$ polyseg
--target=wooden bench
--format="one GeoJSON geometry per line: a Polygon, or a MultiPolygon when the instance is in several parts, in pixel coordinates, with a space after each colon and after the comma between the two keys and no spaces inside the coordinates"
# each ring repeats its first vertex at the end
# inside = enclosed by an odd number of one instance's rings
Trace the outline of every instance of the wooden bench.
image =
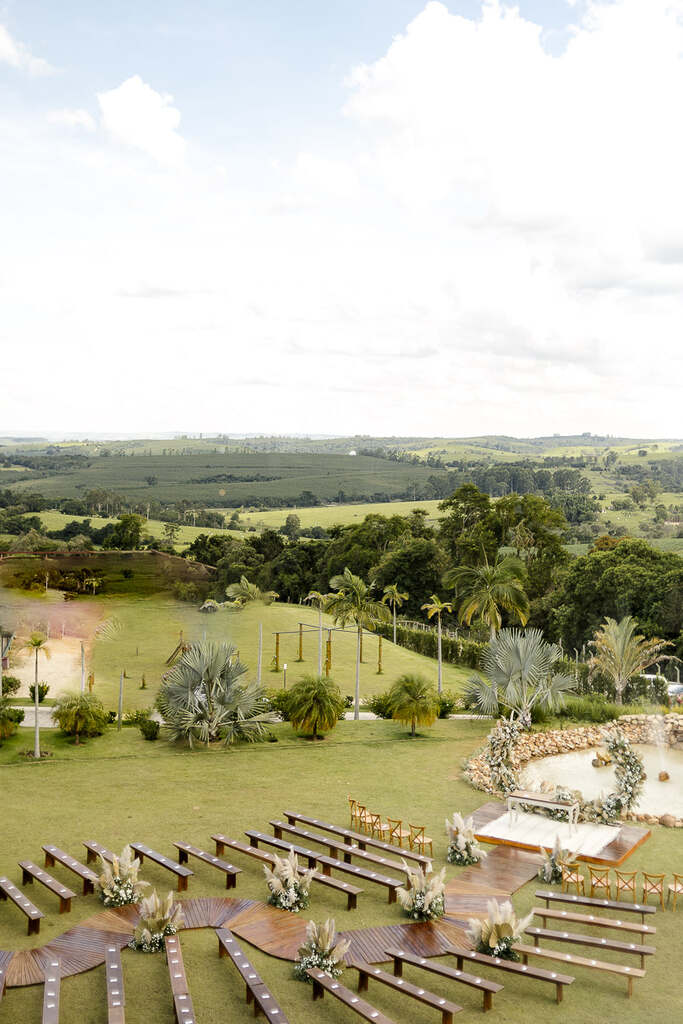
{"type": "Polygon", "coordinates": [[[484,966],[488,966],[531,979],[554,984],[556,991],[556,1002],[560,1003],[563,998],[563,986],[573,983],[574,977],[552,971],[533,967],[503,958],[495,957],[474,951],[452,946],[447,951],[456,958],[456,964],[458,969],[462,970],[465,959],[484,966]]]}
{"type": "Polygon", "coordinates": [[[51,867],[58,863],[74,873],[82,879],[83,887],[83,895],[87,895],[94,892],[94,886],[98,879],[97,875],[94,871],[66,853],[53,845],[45,844],[42,847],[45,854],[45,867],[51,867]]]}
{"type": "Polygon", "coordinates": [[[0,951],[0,1001],[1,1001],[5,991],[6,979],[6,974],[7,968],[14,954],[9,951],[0,951]]]}
{"type": "Polygon", "coordinates": [[[283,832],[290,834],[297,838],[302,839],[327,847],[330,857],[344,860],[347,864],[354,857],[366,863],[377,864],[389,870],[394,870],[407,875],[412,869],[372,851],[362,850],[358,847],[345,843],[341,840],[329,839],[285,822],[272,820],[268,823],[272,826],[275,838],[282,838],[283,832]]]}
{"type": "MultiPolygon", "coordinates": [[[[222,834],[216,834],[211,837],[215,842],[217,856],[222,855],[226,846],[269,865],[271,868],[275,861],[274,855],[255,847],[230,838],[222,834]]],[[[358,896],[363,893],[363,889],[316,871],[311,878],[313,882],[342,893],[347,896],[347,910],[356,909],[358,896]]],[[[300,866],[299,873],[304,874],[306,869],[300,866]]]]}
{"type": "Polygon", "coordinates": [[[244,954],[240,946],[229,929],[219,927],[216,931],[219,957],[229,957],[239,972],[245,984],[246,998],[247,1005],[254,1004],[254,1017],[261,1011],[271,1024],[287,1024],[287,1018],[256,970],[244,954]]]}
{"type": "Polygon", "coordinates": [[[651,926],[630,921],[622,921],[621,919],[605,918],[594,915],[581,914],[563,910],[543,908],[534,908],[532,912],[536,916],[541,918],[545,929],[547,920],[558,921],[565,921],[587,925],[587,926],[609,928],[636,934],[641,936],[656,934],[656,928],[651,926]]]}
{"type": "Polygon", "coordinates": [[[251,844],[257,846],[259,842],[287,851],[292,850],[307,860],[310,868],[319,864],[323,874],[329,875],[332,869],[378,884],[387,888],[388,892],[388,903],[397,902],[396,889],[404,883],[400,880],[383,875],[363,867],[356,866],[296,845],[283,840],[279,840],[264,833],[249,830],[245,832],[251,844]]]}
{"type": "Polygon", "coordinates": [[[528,957],[532,955],[561,962],[565,964],[569,964],[573,967],[578,966],[614,973],[627,978],[628,986],[628,998],[632,996],[633,978],[641,978],[645,976],[645,971],[637,968],[596,960],[545,948],[518,944],[513,947],[515,951],[521,955],[525,965],[528,961],[528,957]]]}
{"type": "Polygon", "coordinates": [[[177,888],[178,892],[187,890],[188,880],[194,873],[192,870],[171,860],[164,855],[153,850],[144,844],[136,842],[129,844],[132,850],[136,853],[142,866],[145,857],[176,875],[177,881],[177,888]]]}
{"type": "Polygon", "coordinates": [[[446,999],[391,974],[373,965],[355,962],[348,965],[359,972],[358,992],[367,992],[370,977],[396,991],[399,991],[412,998],[436,1009],[441,1013],[442,1024],[453,1024],[454,1014],[460,1011],[462,1007],[446,999]]]}
{"type": "Polygon", "coordinates": [[[22,884],[32,884],[35,879],[59,897],[60,902],[59,914],[69,913],[71,909],[71,901],[77,894],[65,886],[31,861],[23,861],[18,863],[22,871],[22,884]]]}
{"type": "Polygon", "coordinates": [[[544,900],[547,908],[550,902],[556,902],[581,905],[597,909],[605,909],[621,913],[637,913],[641,915],[641,923],[644,923],[645,915],[656,913],[656,907],[643,904],[624,902],[570,894],[551,890],[538,890],[534,893],[536,898],[544,900]]]}
{"type": "Polygon", "coordinates": [[[177,935],[169,935],[164,938],[165,949],[174,1004],[175,1016],[177,1024],[195,1024],[195,1016],[191,997],[189,991],[179,939],[177,935]]]}
{"type": "Polygon", "coordinates": [[[640,965],[644,970],[645,956],[654,955],[656,951],[655,947],[645,945],[641,943],[628,943],[617,940],[598,937],[586,934],[564,932],[548,929],[533,927],[529,927],[524,931],[534,939],[534,946],[538,947],[541,938],[562,943],[569,943],[584,946],[597,947],[614,952],[639,955],[640,959],[640,965]]]}
{"type": "Polygon", "coordinates": [[[40,928],[40,919],[45,916],[6,876],[0,876],[0,899],[5,900],[9,899],[25,914],[28,919],[28,935],[39,934],[40,928]]]}
{"type": "Polygon", "coordinates": [[[313,983],[313,990],[312,994],[313,1000],[323,998],[326,991],[335,997],[361,1017],[375,1024],[393,1024],[392,1020],[379,1011],[373,1006],[358,996],[335,979],[315,967],[306,971],[313,983]]]}
{"type": "Polygon", "coordinates": [[[416,862],[426,868],[431,868],[432,858],[413,850],[401,848],[370,836],[360,833],[296,812],[285,811],[284,816],[290,824],[298,822],[338,836],[348,845],[356,844],[362,851],[369,847],[394,854],[398,852],[407,860],[416,862]]]}
{"type": "Polygon", "coordinates": [[[105,971],[107,995],[108,1024],[125,1024],[125,999],[120,951],[118,946],[108,945],[105,949],[105,971]]]}
{"type": "Polygon", "coordinates": [[[44,985],[42,1019],[42,1024],[59,1024],[60,986],[61,968],[59,959],[50,959],[44,970],[44,985]]]}
{"type": "Polygon", "coordinates": [[[89,864],[97,861],[100,856],[106,861],[111,864],[115,857],[114,853],[96,841],[92,840],[82,841],[87,850],[86,859],[86,863],[89,864]]]}
{"type": "Polygon", "coordinates": [[[493,995],[505,987],[495,982],[488,981],[479,976],[475,975],[437,963],[426,958],[420,957],[397,948],[388,948],[384,951],[393,959],[395,977],[401,977],[403,972],[403,965],[406,964],[435,974],[446,979],[471,986],[481,991],[483,998],[483,1011],[486,1012],[492,1008],[493,995]]]}
{"type": "Polygon", "coordinates": [[[186,864],[190,855],[209,865],[225,873],[226,879],[225,889],[231,889],[236,887],[236,878],[237,874],[241,873],[241,869],[220,858],[182,841],[174,841],[173,845],[178,849],[178,859],[180,864],[186,864]]]}

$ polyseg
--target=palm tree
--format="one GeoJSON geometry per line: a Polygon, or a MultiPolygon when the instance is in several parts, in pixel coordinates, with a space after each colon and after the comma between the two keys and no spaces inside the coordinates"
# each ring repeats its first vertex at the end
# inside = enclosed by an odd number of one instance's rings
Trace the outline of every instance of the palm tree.
{"type": "Polygon", "coordinates": [[[80,735],[97,735],[103,732],[107,724],[107,714],[100,700],[92,694],[70,693],[64,693],[59,698],[53,712],[53,716],[64,733],[75,736],[75,743],[80,745],[80,735]]]}
{"type": "Polygon", "coordinates": [[[165,676],[157,698],[157,707],[161,713],[173,739],[185,739],[191,748],[195,739],[206,744],[222,739],[226,745],[237,739],[253,741],[263,738],[266,733],[266,725],[275,723],[278,717],[269,709],[265,691],[258,684],[240,682],[247,669],[237,660],[235,648],[225,643],[200,642],[192,645],[165,676]]]}
{"type": "Polygon", "coordinates": [[[449,613],[453,610],[451,602],[442,602],[437,595],[432,594],[429,601],[421,606],[421,610],[427,611],[428,618],[431,619],[433,615],[437,615],[437,635],[438,639],[437,643],[438,663],[438,693],[441,694],[442,690],[442,615],[445,611],[449,613]]]}
{"type": "Polygon", "coordinates": [[[226,588],[226,595],[230,598],[238,605],[242,606],[249,603],[257,602],[261,602],[268,605],[278,598],[279,594],[274,591],[263,591],[255,584],[249,582],[246,576],[242,575],[239,582],[231,584],[226,588]]]}
{"type": "Polygon", "coordinates": [[[416,724],[431,726],[438,716],[439,704],[439,698],[432,685],[424,678],[418,675],[404,674],[392,686],[389,692],[388,708],[393,719],[411,726],[411,737],[416,737],[416,724]]]}
{"type": "Polygon", "coordinates": [[[39,655],[41,651],[48,660],[50,657],[50,652],[47,646],[47,639],[44,633],[38,632],[33,632],[23,646],[21,650],[26,650],[34,653],[35,659],[34,694],[35,725],[34,728],[34,758],[39,760],[41,755],[40,746],[39,703],[38,666],[39,655]]]}
{"type": "Polygon", "coordinates": [[[322,676],[323,629],[322,622],[322,615],[330,595],[325,595],[316,590],[311,590],[304,599],[305,602],[309,602],[318,609],[319,632],[318,665],[318,676],[322,676]]]}
{"type": "Polygon", "coordinates": [[[313,731],[313,740],[321,738],[317,733],[333,730],[344,710],[344,701],[339,687],[330,680],[323,677],[304,676],[291,688],[288,706],[289,716],[295,730],[313,731]]]}
{"type": "Polygon", "coordinates": [[[592,672],[599,670],[608,676],[614,684],[617,704],[622,704],[624,691],[631,678],[642,673],[648,667],[668,659],[667,655],[661,653],[665,647],[670,646],[670,642],[655,638],[648,640],[643,635],[635,634],[637,622],[632,616],[625,616],[618,622],[608,616],[590,643],[596,652],[588,661],[592,672]]]}
{"type": "Polygon", "coordinates": [[[391,584],[384,587],[384,595],[381,602],[389,604],[392,608],[393,616],[393,642],[395,646],[397,642],[397,629],[396,610],[401,607],[404,601],[408,599],[409,593],[399,591],[398,584],[391,584]]]}
{"type": "Polygon", "coordinates": [[[574,689],[576,683],[573,678],[553,671],[555,664],[562,656],[561,647],[545,641],[541,630],[504,629],[499,631],[490,641],[481,658],[481,668],[486,678],[476,674],[468,680],[466,695],[484,714],[496,716],[509,712],[510,721],[518,721],[526,728],[530,727],[532,710],[536,705],[543,710],[554,711],[564,705],[564,694],[574,689]]]}
{"type": "Polygon", "coordinates": [[[491,565],[484,554],[484,564],[475,567],[463,566],[448,570],[443,578],[444,586],[455,588],[462,598],[458,612],[460,620],[469,626],[475,615],[489,627],[491,640],[502,626],[502,610],[515,615],[523,626],[527,623],[529,612],[529,601],[524,590],[525,572],[523,563],[513,555],[499,558],[491,565]]]}
{"type": "Polygon", "coordinates": [[[345,626],[350,620],[357,628],[357,642],[354,711],[354,719],[358,721],[360,710],[360,672],[361,640],[363,628],[373,630],[376,621],[388,621],[389,615],[387,608],[381,601],[377,601],[370,595],[371,588],[359,577],[353,574],[347,567],[342,574],[334,577],[330,580],[331,589],[339,592],[331,595],[328,601],[327,610],[334,618],[335,623],[345,626]]]}

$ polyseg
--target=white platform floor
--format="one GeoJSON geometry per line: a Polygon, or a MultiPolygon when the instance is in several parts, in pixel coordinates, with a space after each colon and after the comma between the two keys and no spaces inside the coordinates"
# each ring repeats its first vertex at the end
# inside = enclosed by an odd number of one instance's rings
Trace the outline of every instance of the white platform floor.
{"type": "Polygon", "coordinates": [[[510,841],[532,846],[552,848],[556,837],[559,835],[562,848],[574,854],[586,856],[595,856],[617,837],[620,827],[588,823],[580,823],[571,830],[566,822],[553,820],[543,815],[518,811],[515,815],[515,819],[512,823],[507,812],[476,830],[478,836],[510,841]]]}

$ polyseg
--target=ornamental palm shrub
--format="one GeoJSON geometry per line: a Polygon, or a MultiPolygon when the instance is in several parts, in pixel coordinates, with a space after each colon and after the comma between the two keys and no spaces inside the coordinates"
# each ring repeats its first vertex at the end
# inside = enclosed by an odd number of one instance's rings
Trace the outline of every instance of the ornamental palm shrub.
{"type": "Polygon", "coordinates": [[[294,851],[290,850],[287,858],[281,858],[274,854],[273,859],[273,869],[264,864],[264,872],[270,892],[269,903],[281,909],[296,913],[308,907],[310,886],[315,869],[304,870],[299,868],[298,857],[294,851]]]}
{"type": "Polygon", "coordinates": [[[305,942],[299,949],[294,968],[294,976],[299,980],[311,984],[311,980],[307,973],[308,969],[317,968],[331,977],[338,978],[343,972],[342,960],[350,948],[350,941],[338,939],[334,919],[327,919],[324,923],[319,925],[312,921],[308,923],[305,942]]]}
{"type": "Polygon", "coordinates": [[[159,952],[163,947],[163,940],[165,936],[175,934],[184,921],[181,905],[175,901],[173,892],[169,892],[163,902],[155,890],[148,896],[143,898],[140,903],[140,920],[129,943],[129,947],[143,952],[159,952]]]}
{"type": "Polygon", "coordinates": [[[269,707],[264,689],[258,684],[243,680],[247,668],[239,662],[235,648],[226,643],[201,642],[191,645],[165,676],[158,694],[156,705],[162,716],[172,739],[183,739],[191,748],[196,741],[208,744],[221,740],[227,745],[239,739],[254,741],[264,739],[268,733],[267,727],[277,721],[277,717],[269,707]]]}
{"type": "Polygon", "coordinates": [[[106,729],[108,722],[108,714],[99,698],[91,694],[72,692],[61,694],[53,710],[53,717],[57,722],[62,731],[68,735],[75,737],[75,743],[79,745],[81,736],[94,736],[101,735],[106,729]]]}
{"type": "Polygon", "coordinates": [[[484,954],[518,962],[519,956],[512,947],[521,940],[523,933],[533,919],[533,913],[519,921],[510,900],[499,904],[496,900],[490,900],[487,905],[488,917],[484,920],[470,919],[466,934],[471,943],[473,949],[484,954]]]}
{"type": "Polygon", "coordinates": [[[97,890],[101,900],[106,907],[116,907],[136,903],[140,900],[143,888],[150,884],[138,879],[141,862],[135,855],[128,844],[119,857],[114,856],[110,865],[100,854],[102,872],[96,884],[97,890]]]}
{"type": "Polygon", "coordinates": [[[332,731],[345,709],[344,699],[339,688],[332,680],[319,676],[305,676],[290,689],[288,705],[288,714],[294,730],[312,733],[314,740],[324,738],[318,733],[332,731]]]}
{"type": "Polygon", "coordinates": [[[473,818],[464,819],[458,812],[454,812],[450,822],[447,818],[445,824],[449,842],[447,854],[447,862],[464,866],[473,864],[486,857],[487,853],[479,844],[475,836],[473,818]]]}
{"type": "Polygon", "coordinates": [[[595,634],[591,645],[595,651],[588,663],[592,672],[599,671],[608,677],[614,685],[617,704],[622,704],[624,692],[629,681],[635,676],[642,674],[647,668],[669,658],[662,652],[665,647],[671,646],[670,642],[655,638],[648,640],[642,635],[636,634],[637,622],[632,616],[626,616],[618,622],[608,616],[595,634]]]}
{"type": "Polygon", "coordinates": [[[405,913],[413,920],[430,921],[443,916],[445,909],[444,897],[445,889],[445,867],[437,874],[430,872],[425,872],[419,867],[407,866],[405,860],[401,860],[407,876],[406,885],[398,887],[396,891],[398,899],[405,913]]]}
{"type": "Polygon", "coordinates": [[[437,718],[439,710],[439,697],[432,685],[422,676],[411,674],[404,674],[393,684],[389,692],[388,708],[392,718],[410,726],[412,738],[416,735],[416,725],[431,726],[437,718]]]}
{"type": "Polygon", "coordinates": [[[502,610],[514,615],[522,625],[526,624],[529,614],[529,601],[524,589],[526,582],[526,572],[523,562],[514,556],[499,557],[491,566],[484,554],[484,564],[479,566],[462,566],[449,570],[444,576],[443,585],[454,588],[461,601],[458,613],[460,620],[469,626],[475,617],[489,628],[492,641],[502,624],[502,610]]]}

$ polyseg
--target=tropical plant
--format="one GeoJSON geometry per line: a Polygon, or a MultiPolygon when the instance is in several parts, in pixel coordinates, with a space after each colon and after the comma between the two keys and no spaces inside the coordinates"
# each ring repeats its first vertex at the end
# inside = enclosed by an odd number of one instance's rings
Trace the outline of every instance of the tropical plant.
{"type": "Polygon", "coordinates": [[[436,614],[437,620],[437,650],[438,672],[438,693],[441,694],[442,690],[442,614],[446,612],[450,613],[453,610],[451,602],[445,602],[440,600],[437,595],[432,594],[428,602],[421,606],[421,610],[426,611],[429,619],[436,614]]]}
{"type": "Polygon", "coordinates": [[[343,972],[342,960],[350,948],[350,941],[338,939],[336,932],[334,919],[327,919],[323,924],[317,925],[314,921],[309,921],[306,932],[306,941],[299,949],[294,968],[294,975],[298,980],[308,983],[312,982],[306,970],[316,968],[333,978],[339,978],[343,972]]]}
{"type": "Polygon", "coordinates": [[[632,616],[627,616],[618,621],[608,616],[590,643],[596,652],[589,660],[591,674],[598,671],[609,677],[614,684],[617,704],[622,704],[624,691],[628,683],[633,677],[641,674],[650,666],[661,662],[669,657],[661,652],[665,647],[672,646],[669,642],[657,638],[647,639],[642,635],[636,634],[637,622],[632,616]]]}
{"type": "Polygon", "coordinates": [[[353,622],[357,631],[357,640],[354,709],[354,719],[358,721],[360,712],[360,676],[361,642],[363,629],[373,630],[376,621],[389,621],[389,612],[385,605],[371,596],[371,588],[359,577],[354,574],[346,567],[343,574],[333,577],[330,581],[330,586],[336,593],[330,595],[326,611],[333,616],[335,622],[344,626],[349,622],[353,622]]]}
{"type": "MultiPolygon", "coordinates": [[[[38,694],[38,703],[42,704],[47,696],[50,688],[48,684],[44,683],[39,683],[37,688],[38,694]]],[[[29,686],[29,696],[31,701],[35,702],[36,692],[35,694],[36,688],[34,683],[29,686]]]]}
{"type": "Polygon", "coordinates": [[[297,731],[312,732],[314,740],[323,738],[318,733],[331,731],[344,712],[344,699],[338,686],[331,680],[321,676],[304,676],[290,690],[287,710],[293,727],[297,731]]]}
{"type": "Polygon", "coordinates": [[[23,709],[15,708],[11,706],[9,698],[4,696],[0,696],[0,742],[10,737],[14,733],[24,717],[24,713],[23,709]]]}
{"type": "Polygon", "coordinates": [[[280,858],[277,854],[273,854],[273,869],[264,864],[264,872],[270,892],[269,903],[281,909],[296,913],[308,907],[310,886],[315,869],[305,870],[299,868],[298,858],[294,850],[290,850],[287,858],[280,858]]]}
{"type": "Polygon", "coordinates": [[[127,844],[119,857],[114,856],[110,865],[100,854],[102,872],[97,881],[96,886],[100,899],[106,907],[116,907],[136,903],[140,900],[143,888],[150,884],[138,879],[141,863],[127,844]]]}
{"type": "Polygon", "coordinates": [[[140,721],[139,726],[142,735],[145,740],[154,741],[158,739],[160,727],[160,723],[157,721],[150,718],[146,718],[140,721]]]}
{"type": "Polygon", "coordinates": [[[41,759],[40,743],[39,703],[38,680],[38,666],[39,654],[42,653],[48,660],[50,657],[50,651],[47,645],[47,639],[45,634],[36,631],[31,633],[29,638],[23,645],[22,649],[34,654],[35,662],[34,695],[34,710],[35,714],[34,733],[34,759],[41,759]]]}
{"type": "Polygon", "coordinates": [[[480,846],[475,836],[473,818],[464,819],[458,812],[454,812],[451,820],[445,819],[446,831],[449,841],[447,856],[448,862],[462,866],[470,865],[476,863],[487,856],[487,852],[480,846]]]}
{"type": "Polygon", "coordinates": [[[518,962],[519,956],[512,947],[520,941],[524,932],[533,919],[533,913],[519,921],[510,900],[499,904],[495,899],[487,903],[488,916],[485,920],[470,919],[466,934],[471,943],[473,949],[484,954],[518,962]]]}
{"type": "Polygon", "coordinates": [[[559,884],[562,880],[562,873],[563,865],[567,864],[574,860],[575,855],[562,848],[559,835],[556,835],[553,847],[550,851],[541,846],[541,853],[543,854],[544,860],[538,870],[538,878],[547,884],[559,884]]]}
{"type": "Polygon", "coordinates": [[[393,684],[389,691],[388,708],[392,718],[410,726],[411,730],[411,738],[416,736],[416,725],[431,726],[438,716],[439,708],[439,700],[438,695],[431,684],[423,677],[411,674],[404,674],[393,684]]]}
{"type": "Polygon", "coordinates": [[[75,743],[79,745],[81,736],[92,736],[101,735],[107,727],[108,721],[108,714],[99,698],[91,694],[74,693],[62,693],[57,701],[52,713],[54,718],[62,731],[68,735],[75,737],[75,743]]]}
{"type": "Polygon", "coordinates": [[[251,603],[261,603],[269,605],[279,597],[278,593],[274,591],[263,591],[257,585],[250,582],[245,575],[242,575],[239,582],[230,584],[226,589],[226,595],[237,605],[242,606],[251,603]]]}
{"type": "Polygon", "coordinates": [[[484,714],[495,716],[508,713],[511,721],[518,721],[525,729],[530,726],[532,709],[536,707],[553,712],[564,705],[564,694],[576,687],[575,679],[553,671],[556,662],[561,658],[562,652],[559,646],[545,641],[540,630],[504,629],[495,635],[482,655],[481,667],[487,678],[477,675],[470,676],[466,688],[465,700],[476,704],[484,714]]]}
{"type": "Polygon", "coordinates": [[[165,675],[157,699],[157,706],[173,739],[184,739],[191,748],[196,740],[207,745],[222,739],[226,745],[238,739],[253,741],[265,738],[268,726],[278,721],[276,715],[269,709],[265,691],[258,684],[241,681],[247,668],[239,662],[234,647],[225,643],[200,642],[192,645],[165,675]]]}
{"type": "Polygon", "coordinates": [[[321,593],[322,592],[312,589],[303,600],[309,603],[318,610],[318,628],[319,632],[318,643],[318,675],[321,676],[323,668],[323,631],[322,616],[327,604],[329,596],[321,593]]]}
{"type": "Polygon", "coordinates": [[[0,678],[1,685],[0,696],[10,696],[17,693],[21,685],[21,680],[15,676],[7,675],[1,675],[0,678]]]}
{"type": "Polygon", "coordinates": [[[397,642],[397,619],[396,612],[409,597],[408,592],[401,592],[398,587],[398,584],[394,583],[384,587],[382,602],[390,605],[392,609],[393,625],[393,642],[395,646],[397,642]]]}
{"type": "Polygon", "coordinates": [[[150,895],[143,898],[140,902],[140,919],[128,947],[144,952],[159,952],[163,947],[164,936],[175,934],[184,921],[183,912],[180,903],[176,903],[173,892],[169,892],[163,902],[155,890],[150,895]]]}
{"type": "Polygon", "coordinates": [[[430,921],[443,916],[445,909],[444,895],[445,891],[445,868],[436,874],[429,872],[424,872],[419,866],[413,867],[408,865],[402,860],[403,867],[406,873],[407,881],[405,886],[399,886],[396,891],[398,899],[405,913],[413,920],[430,921]]]}
{"type": "Polygon", "coordinates": [[[529,613],[529,603],[524,587],[526,576],[524,564],[513,555],[499,558],[491,565],[484,553],[484,564],[476,566],[462,566],[449,570],[444,576],[444,585],[455,589],[460,601],[458,612],[460,620],[469,626],[474,616],[489,627],[491,640],[502,626],[502,610],[512,614],[525,626],[529,613]]]}

